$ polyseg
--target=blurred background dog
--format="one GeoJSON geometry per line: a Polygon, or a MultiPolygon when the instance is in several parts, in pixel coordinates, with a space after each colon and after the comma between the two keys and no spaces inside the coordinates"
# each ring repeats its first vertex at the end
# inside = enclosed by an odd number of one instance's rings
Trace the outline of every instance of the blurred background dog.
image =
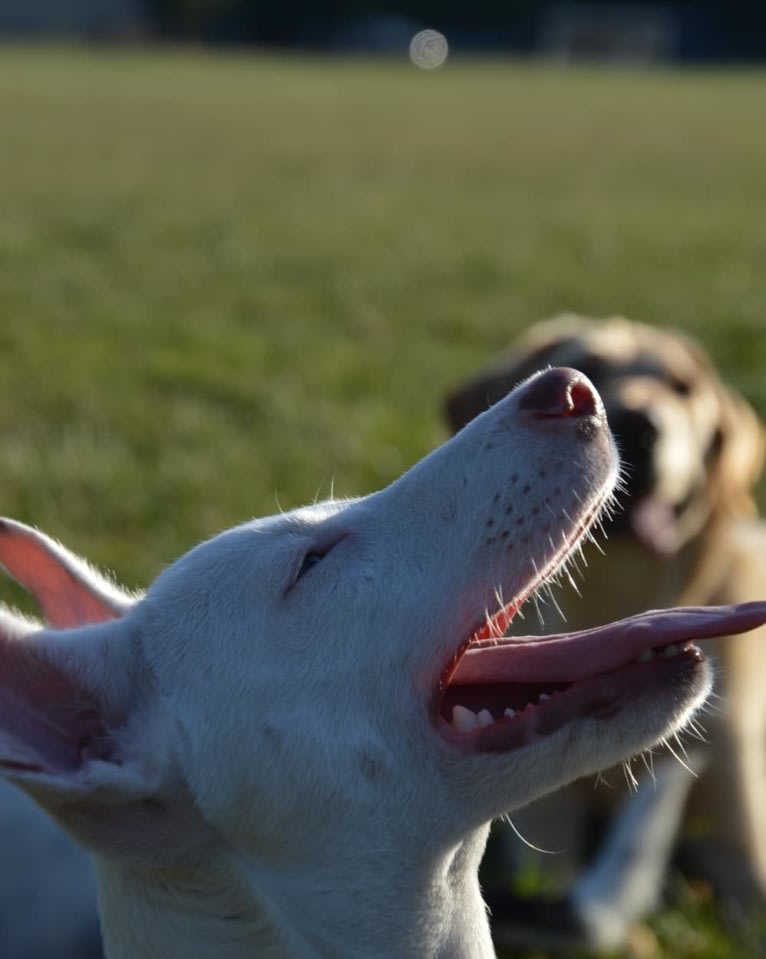
{"type": "MultiPolygon", "coordinates": [[[[686,336],[617,318],[602,321],[566,316],[535,326],[498,362],[455,390],[446,401],[445,414],[455,432],[531,373],[548,365],[576,367],[590,377],[602,395],[624,464],[624,485],[602,554],[591,548],[575,589],[557,590],[550,606],[542,607],[539,631],[556,632],[565,618],[569,628],[591,626],[652,607],[730,603],[766,595],[766,525],[758,522],[751,491],[763,468],[764,430],[750,405],[723,384],[701,347],[686,336]]],[[[514,826],[529,843],[560,854],[540,857],[533,867],[543,873],[542,888],[564,888],[563,897],[542,902],[517,901],[510,891],[532,855],[519,841],[495,843],[486,864],[497,940],[565,940],[598,949],[622,946],[634,922],[659,904],[667,863],[675,852],[688,875],[707,880],[728,917],[744,914],[763,898],[766,887],[766,639],[763,630],[733,641],[717,640],[712,651],[718,664],[716,695],[705,716],[699,742],[672,745],[680,761],[656,757],[654,780],[628,794],[620,769],[606,778],[611,788],[580,783],[514,817],[514,826]]],[[[535,630],[528,615],[522,631],[535,630]]]]}

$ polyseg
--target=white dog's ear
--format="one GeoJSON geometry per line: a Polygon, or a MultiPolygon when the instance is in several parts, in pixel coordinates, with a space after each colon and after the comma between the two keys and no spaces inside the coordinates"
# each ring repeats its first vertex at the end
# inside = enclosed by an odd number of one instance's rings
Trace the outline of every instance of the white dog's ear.
{"type": "MultiPolygon", "coordinates": [[[[94,674],[97,662],[106,670],[108,664],[102,648],[106,640],[93,634],[80,637],[75,629],[64,633],[36,629],[32,622],[18,619],[5,610],[0,619],[0,769],[39,776],[41,783],[56,793],[55,781],[64,792],[71,790],[82,776],[89,759],[98,753],[107,761],[114,743],[109,731],[117,711],[116,703],[108,704],[102,691],[113,684],[94,674]]],[[[128,607],[128,598],[84,562],[42,533],[7,518],[0,520],[0,563],[37,601],[46,620],[54,627],[73,627],[117,619],[128,607]]],[[[111,658],[119,655],[119,638],[112,643],[111,658]]]]}
{"type": "MultiPolygon", "coordinates": [[[[130,643],[120,630],[69,630],[59,633],[39,627],[4,610],[0,618],[0,769],[39,776],[52,789],[55,779],[66,792],[80,780],[89,761],[98,755],[102,762],[109,761],[114,745],[113,733],[120,709],[109,661],[124,655],[121,647],[130,643]]],[[[77,557],[41,533],[12,520],[2,519],[0,523],[0,564],[35,598],[46,620],[54,627],[73,627],[107,622],[120,618],[130,605],[130,598],[77,557]]]]}
{"type": "Polygon", "coordinates": [[[0,563],[15,580],[34,596],[47,622],[52,626],[61,628],[103,621],[121,616],[138,598],[120,589],[82,560],[42,533],[13,520],[0,518],[0,563]]]}
{"type": "Polygon", "coordinates": [[[14,782],[59,821],[82,844],[92,850],[141,864],[174,863],[205,843],[209,834],[181,773],[177,751],[177,727],[163,698],[159,696],[141,655],[139,635],[130,617],[63,631],[36,628],[32,622],[0,609],[0,775],[14,782]]]}
{"type": "MultiPolygon", "coordinates": [[[[40,629],[32,622],[0,609],[0,771],[43,801],[46,797],[68,799],[86,796],[97,786],[102,793],[114,787],[119,794],[129,785],[125,777],[131,765],[125,737],[141,688],[133,688],[141,665],[130,657],[130,630],[125,620],[62,631],[40,629]]],[[[142,789],[136,780],[128,787],[131,794],[142,789]]]]}
{"type": "Polygon", "coordinates": [[[93,849],[167,861],[189,838],[177,833],[177,822],[188,827],[192,813],[173,755],[172,725],[142,658],[138,627],[126,613],[136,600],[42,534],[9,520],[0,522],[0,562],[37,599],[47,620],[55,626],[75,628],[49,629],[0,607],[0,773],[31,795],[85,845],[93,849]],[[166,814],[172,801],[176,816],[166,814]]]}

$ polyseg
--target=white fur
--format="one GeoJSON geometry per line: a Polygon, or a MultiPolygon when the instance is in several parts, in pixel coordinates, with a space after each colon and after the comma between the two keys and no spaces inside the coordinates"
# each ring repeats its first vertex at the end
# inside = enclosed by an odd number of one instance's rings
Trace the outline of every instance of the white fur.
{"type": "Polygon", "coordinates": [[[0,779],[0,956],[4,959],[96,959],[101,956],[99,923],[96,907],[96,888],[89,857],[71,841],[39,807],[12,785],[0,779]]]}
{"type": "MultiPolygon", "coordinates": [[[[601,769],[652,743],[684,718],[705,689],[650,692],[605,722],[586,717],[510,752],[483,753],[462,749],[443,735],[429,713],[430,700],[446,664],[501,594],[507,600],[524,592],[608,495],[616,475],[616,457],[597,399],[594,415],[547,415],[545,384],[553,391],[560,371],[549,371],[520,388],[383,491],[358,500],[325,503],[245,524],[200,545],[167,569],[138,602],[116,593],[57,546],[55,561],[68,575],[46,585],[45,617],[58,629],[37,630],[7,613],[0,627],[0,656],[22,679],[33,671],[40,683],[0,688],[0,771],[28,792],[95,855],[105,944],[110,959],[228,959],[232,957],[480,959],[494,955],[476,874],[491,819],[577,777],[601,769]],[[70,591],[86,590],[104,616],[61,603],[70,591]],[[51,702],[61,676],[75,688],[66,717],[51,702]],[[498,503],[515,505],[510,552],[498,503]],[[87,730],[94,714],[100,723],[94,742],[79,737],[78,722],[87,730]],[[313,568],[297,575],[309,553],[325,554],[313,568]]],[[[14,574],[35,592],[38,566],[25,560],[14,574]]],[[[48,555],[51,542],[19,526],[11,535],[26,537],[48,555]]]]}

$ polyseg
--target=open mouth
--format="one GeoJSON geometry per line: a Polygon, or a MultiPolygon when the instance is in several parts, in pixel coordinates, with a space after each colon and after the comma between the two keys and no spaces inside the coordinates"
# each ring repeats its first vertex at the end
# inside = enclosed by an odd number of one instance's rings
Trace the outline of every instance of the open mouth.
{"type": "Polygon", "coordinates": [[[578,718],[609,719],[653,690],[679,683],[678,705],[682,708],[696,686],[694,673],[702,673],[704,658],[694,641],[748,631],[766,622],[766,601],[719,607],[693,607],[646,612],[606,625],[576,632],[537,637],[502,637],[523,600],[516,600],[498,610],[461,648],[442,674],[433,702],[434,717],[442,734],[452,742],[477,752],[509,751],[560,730],[567,723],[578,718]]]}

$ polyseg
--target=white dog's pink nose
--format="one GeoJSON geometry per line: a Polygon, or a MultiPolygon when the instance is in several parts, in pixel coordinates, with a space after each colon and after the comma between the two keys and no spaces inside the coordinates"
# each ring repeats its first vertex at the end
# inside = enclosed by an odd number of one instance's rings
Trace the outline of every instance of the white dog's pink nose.
{"type": "Polygon", "coordinates": [[[582,417],[603,415],[603,408],[599,394],[586,376],[573,368],[550,368],[534,377],[521,387],[518,403],[519,410],[525,410],[543,417],[582,417]]]}

